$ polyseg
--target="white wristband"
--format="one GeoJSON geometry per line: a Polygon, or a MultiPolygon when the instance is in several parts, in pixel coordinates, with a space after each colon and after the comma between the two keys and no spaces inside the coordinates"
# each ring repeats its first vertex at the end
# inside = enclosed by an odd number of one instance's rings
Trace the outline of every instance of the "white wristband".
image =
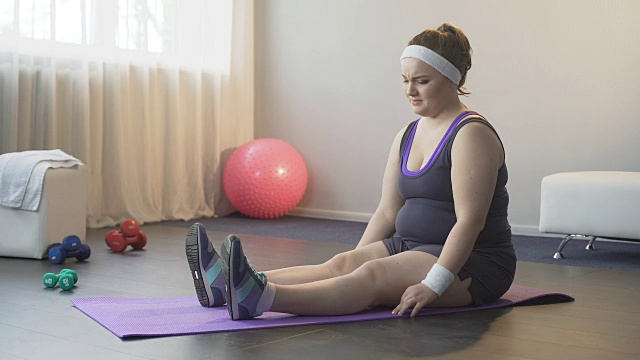
{"type": "Polygon", "coordinates": [[[435,263],[425,278],[422,283],[426,285],[435,292],[439,296],[441,296],[454,280],[455,278],[452,272],[443,266],[437,263],[435,263]]]}

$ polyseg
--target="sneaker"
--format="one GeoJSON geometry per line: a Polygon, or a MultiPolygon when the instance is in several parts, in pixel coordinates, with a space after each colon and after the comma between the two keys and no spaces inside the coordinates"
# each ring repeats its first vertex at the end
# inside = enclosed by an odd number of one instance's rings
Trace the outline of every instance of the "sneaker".
{"type": "Polygon", "coordinates": [[[221,253],[224,260],[223,265],[223,270],[225,274],[225,279],[228,311],[232,320],[247,320],[262,315],[262,312],[258,312],[256,308],[267,283],[267,279],[265,274],[261,272],[256,272],[247,259],[243,252],[240,240],[236,235],[230,234],[224,241],[221,253]]]}
{"type": "Polygon", "coordinates": [[[185,249],[186,247],[186,255],[194,282],[195,288],[200,304],[205,307],[221,306],[225,304],[226,300],[224,287],[225,287],[224,277],[222,271],[223,265],[222,261],[207,236],[205,229],[202,224],[197,223],[192,225],[187,235],[185,249]]]}

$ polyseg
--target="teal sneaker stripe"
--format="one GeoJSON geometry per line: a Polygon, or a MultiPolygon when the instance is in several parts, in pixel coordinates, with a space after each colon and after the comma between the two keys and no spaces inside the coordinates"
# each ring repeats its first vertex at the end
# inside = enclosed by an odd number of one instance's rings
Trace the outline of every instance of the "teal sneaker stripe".
{"type": "Polygon", "coordinates": [[[214,264],[214,266],[206,272],[207,277],[209,280],[209,285],[212,285],[214,281],[222,270],[222,263],[220,259],[214,264]]]}
{"type": "Polygon", "coordinates": [[[249,294],[255,284],[255,279],[254,281],[253,277],[249,277],[249,279],[246,283],[241,289],[237,291],[237,298],[236,302],[239,303],[243,301],[249,294]]]}

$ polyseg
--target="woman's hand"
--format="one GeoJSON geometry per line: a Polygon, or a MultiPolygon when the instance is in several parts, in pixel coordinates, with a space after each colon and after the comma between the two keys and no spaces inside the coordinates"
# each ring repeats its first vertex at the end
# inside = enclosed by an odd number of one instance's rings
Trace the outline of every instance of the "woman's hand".
{"type": "Polygon", "coordinates": [[[422,283],[418,283],[407,288],[401,298],[400,304],[392,311],[393,314],[402,315],[408,310],[413,307],[413,310],[410,316],[413,317],[425,306],[436,300],[438,296],[435,292],[426,285],[422,283]]]}

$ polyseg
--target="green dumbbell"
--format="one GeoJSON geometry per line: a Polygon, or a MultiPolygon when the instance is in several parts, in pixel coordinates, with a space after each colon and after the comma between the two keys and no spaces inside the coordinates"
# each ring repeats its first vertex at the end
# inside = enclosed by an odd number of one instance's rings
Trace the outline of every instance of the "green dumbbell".
{"type": "Polygon", "coordinates": [[[57,284],[59,284],[60,288],[65,291],[71,290],[75,285],[77,281],[77,274],[75,271],[68,269],[62,269],[60,274],[48,273],[43,276],[43,282],[45,286],[49,288],[53,288],[57,284]]]}
{"type": "Polygon", "coordinates": [[[74,284],[77,284],[78,282],[78,276],[76,272],[76,271],[69,269],[62,269],[60,272],[60,274],[68,274],[72,275],[74,282],[74,284]]]}

